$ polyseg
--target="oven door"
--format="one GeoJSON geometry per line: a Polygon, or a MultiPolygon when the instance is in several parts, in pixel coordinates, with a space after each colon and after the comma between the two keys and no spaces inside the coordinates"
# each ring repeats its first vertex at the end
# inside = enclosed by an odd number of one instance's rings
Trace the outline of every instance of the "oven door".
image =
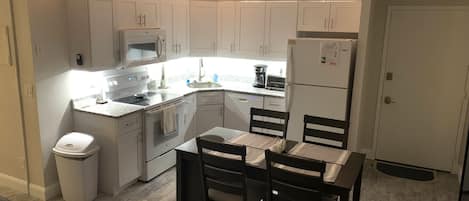
{"type": "Polygon", "coordinates": [[[145,142],[146,158],[146,162],[150,161],[182,144],[184,139],[181,130],[183,123],[182,121],[183,117],[184,105],[182,100],[162,106],[146,112],[145,115],[145,142]],[[176,132],[164,135],[162,124],[163,118],[163,112],[165,107],[176,105],[177,109],[176,110],[176,132]]]}

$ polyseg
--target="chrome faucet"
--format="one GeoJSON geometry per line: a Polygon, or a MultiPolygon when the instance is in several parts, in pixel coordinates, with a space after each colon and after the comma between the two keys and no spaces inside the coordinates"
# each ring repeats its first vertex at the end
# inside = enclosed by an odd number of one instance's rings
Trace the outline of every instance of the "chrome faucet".
{"type": "Polygon", "coordinates": [[[204,64],[203,63],[203,58],[200,58],[199,63],[199,71],[198,78],[198,82],[202,82],[202,80],[205,76],[204,64]]]}

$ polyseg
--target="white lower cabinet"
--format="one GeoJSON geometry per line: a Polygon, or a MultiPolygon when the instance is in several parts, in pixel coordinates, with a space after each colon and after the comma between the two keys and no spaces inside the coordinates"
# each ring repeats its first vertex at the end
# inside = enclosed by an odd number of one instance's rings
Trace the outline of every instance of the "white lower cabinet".
{"type": "Polygon", "coordinates": [[[138,159],[138,133],[134,132],[130,132],[132,133],[122,135],[118,137],[118,158],[119,182],[119,186],[123,186],[127,184],[136,178],[140,176],[139,166],[138,159]]]}
{"type": "Polygon", "coordinates": [[[197,103],[196,94],[191,94],[191,95],[184,97],[184,102],[186,105],[183,120],[184,124],[183,129],[184,137],[184,141],[187,141],[195,137],[196,137],[197,130],[196,123],[196,119],[197,103]]]}
{"type": "Polygon", "coordinates": [[[264,104],[264,98],[263,96],[238,93],[230,92],[225,92],[225,102],[224,123],[224,127],[238,130],[249,131],[250,117],[250,109],[253,107],[262,109],[264,104]]]}
{"type": "Polygon", "coordinates": [[[215,127],[224,127],[224,114],[223,116],[224,110],[224,92],[214,91],[216,92],[198,92],[197,95],[196,129],[196,136],[197,136],[215,127]]]}
{"type": "Polygon", "coordinates": [[[197,131],[196,135],[199,135],[215,127],[223,127],[223,105],[205,105],[203,106],[198,106],[197,111],[197,125],[196,127],[197,131]]]}
{"type": "Polygon", "coordinates": [[[141,165],[143,161],[142,154],[142,129],[143,125],[142,120],[143,117],[141,112],[137,112],[126,115],[122,117],[116,118],[78,111],[74,111],[74,131],[90,134],[95,137],[100,147],[99,154],[99,167],[98,191],[112,195],[116,195],[125,188],[137,180],[141,173],[141,165]]]}

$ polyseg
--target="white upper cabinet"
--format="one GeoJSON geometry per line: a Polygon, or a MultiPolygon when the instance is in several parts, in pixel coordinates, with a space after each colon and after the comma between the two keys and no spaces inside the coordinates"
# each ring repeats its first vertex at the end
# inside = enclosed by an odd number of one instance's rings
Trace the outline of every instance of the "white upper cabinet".
{"type": "Polygon", "coordinates": [[[237,22],[239,7],[239,3],[235,1],[219,1],[217,7],[217,56],[231,56],[235,53],[237,41],[236,34],[237,26],[237,22]]]}
{"type": "Polygon", "coordinates": [[[287,53],[287,43],[288,39],[296,37],[297,11],[297,6],[296,2],[287,2],[284,1],[280,2],[267,2],[266,4],[265,33],[263,53],[263,57],[274,58],[285,58],[287,53]]]}
{"type": "Polygon", "coordinates": [[[114,40],[117,36],[115,34],[113,24],[113,0],[67,0],[66,5],[68,33],[69,39],[69,55],[71,67],[83,70],[95,71],[115,67],[118,63],[117,56],[118,54],[117,49],[114,44],[114,40]]]}
{"type": "Polygon", "coordinates": [[[298,0],[298,31],[322,31],[320,32],[328,31],[329,21],[328,23],[330,12],[330,2],[314,1],[308,1],[298,0]]]}
{"type": "Polygon", "coordinates": [[[200,1],[192,0],[190,7],[190,52],[192,56],[215,56],[217,48],[217,1],[200,1]]]}
{"type": "Polygon", "coordinates": [[[159,28],[159,4],[158,0],[115,0],[115,10],[116,22],[117,29],[147,28],[159,28]]]}
{"type": "Polygon", "coordinates": [[[176,47],[176,53],[178,57],[186,56],[189,55],[190,48],[189,39],[189,0],[174,0],[173,7],[174,10],[173,15],[173,43],[176,47]]]}
{"type": "Polygon", "coordinates": [[[361,15],[361,2],[357,0],[350,2],[335,2],[331,3],[331,12],[330,31],[335,32],[359,32],[360,19],[361,15]]]}
{"type": "Polygon", "coordinates": [[[361,0],[335,1],[308,1],[300,0],[298,3],[298,31],[307,31],[330,32],[348,32],[353,33],[359,31],[360,18],[361,12],[361,0]]]}
{"type": "Polygon", "coordinates": [[[188,55],[189,49],[189,2],[186,0],[160,0],[160,28],[166,31],[167,56],[169,60],[170,59],[176,58],[188,55]]]}
{"type": "Polygon", "coordinates": [[[264,38],[265,2],[240,2],[239,13],[239,28],[238,30],[239,42],[237,45],[237,50],[240,56],[255,57],[261,57],[263,54],[264,38]]]}
{"type": "Polygon", "coordinates": [[[140,0],[141,9],[140,11],[143,16],[143,21],[144,27],[159,28],[160,26],[160,20],[159,15],[160,9],[160,5],[159,1],[153,0],[140,0]]]}

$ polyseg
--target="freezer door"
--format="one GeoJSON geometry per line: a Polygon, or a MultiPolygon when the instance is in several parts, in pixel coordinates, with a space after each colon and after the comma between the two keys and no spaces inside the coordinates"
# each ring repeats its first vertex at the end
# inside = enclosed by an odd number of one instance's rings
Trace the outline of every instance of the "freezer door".
{"type": "Polygon", "coordinates": [[[287,109],[290,113],[290,118],[287,133],[287,139],[298,141],[302,141],[304,121],[303,120],[305,115],[317,116],[322,117],[340,120],[346,120],[347,93],[347,89],[331,88],[310,86],[298,85],[287,85],[287,109]]]}
{"type": "Polygon", "coordinates": [[[352,56],[352,52],[354,45],[354,40],[348,40],[316,39],[289,39],[289,45],[287,61],[287,82],[291,84],[300,84],[307,85],[324,86],[342,88],[348,88],[352,56]]]}

